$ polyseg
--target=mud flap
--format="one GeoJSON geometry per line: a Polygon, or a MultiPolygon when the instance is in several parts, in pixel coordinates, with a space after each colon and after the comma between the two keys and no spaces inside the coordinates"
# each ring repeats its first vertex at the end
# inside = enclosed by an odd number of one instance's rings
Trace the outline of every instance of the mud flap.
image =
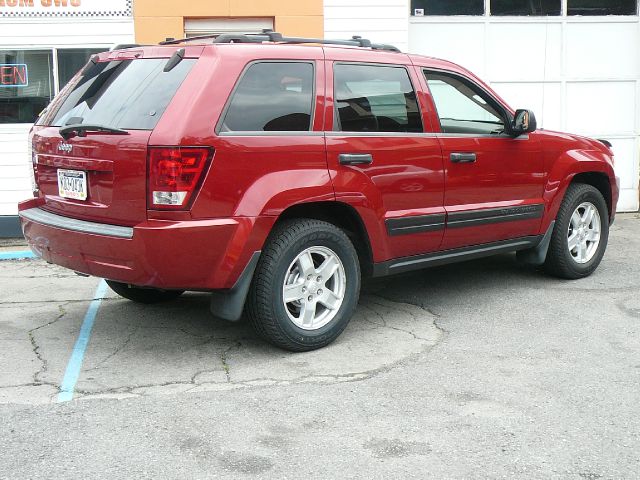
{"type": "Polygon", "coordinates": [[[518,262],[524,265],[535,266],[540,266],[544,264],[555,225],[555,219],[549,226],[545,234],[537,246],[533,248],[516,252],[516,257],[518,262]]]}
{"type": "Polygon", "coordinates": [[[253,255],[234,286],[230,290],[218,291],[212,292],[210,310],[213,315],[219,318],[233,322],[238,321],[241,317],[252,279],[260,257],[261,251],[256,251],[253,255]]]}

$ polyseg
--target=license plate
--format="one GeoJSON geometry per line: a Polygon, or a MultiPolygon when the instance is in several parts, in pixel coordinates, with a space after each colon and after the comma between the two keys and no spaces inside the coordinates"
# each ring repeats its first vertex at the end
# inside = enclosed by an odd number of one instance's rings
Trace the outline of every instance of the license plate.
{"type": "Polygon", "coordinates": [[[59,194],[61,197],[79,200],[87,200],[87,189],[86,172],[73,170],[64,170],[60,169],[57,171],[58,179],[59,194]]]}

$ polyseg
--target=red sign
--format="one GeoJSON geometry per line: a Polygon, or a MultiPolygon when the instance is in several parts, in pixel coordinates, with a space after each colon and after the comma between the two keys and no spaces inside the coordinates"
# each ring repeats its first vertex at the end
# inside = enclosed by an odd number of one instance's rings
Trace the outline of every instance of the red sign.
{"type": "Polygon", "coordinates": [[[96,16],[107,17],[116,17],[131,16],[132,12],[132,0],[0,0],[0,17],[45,17],[49,16],[64,17],[96,16]]]}
{"type": "MultiPolygon", "coordinates": [[[[63,7],[70,6],[77,7],[81,6],[81,0],[35,0],[36,4],[37,3],[44,7],[49,7],[54,6],[58,7],[62,6],[63,7]]],[[[34,0],[0,0],[0,7],[35,7],[34,0]]]]}
{"type": "Polygon", "coordinates": [[[0,87],[24,87],[28,86],[28,70],[26,64],[0,64],[0,87]]]}

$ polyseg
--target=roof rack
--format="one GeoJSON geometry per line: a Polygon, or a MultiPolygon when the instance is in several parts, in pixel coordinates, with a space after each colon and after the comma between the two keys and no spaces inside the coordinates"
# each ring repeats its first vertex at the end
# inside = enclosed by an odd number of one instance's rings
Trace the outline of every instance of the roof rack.
{"type": "Polygon", "coordinates": [[[263,30],[262,34],[221,34],[203,35],[186,38],[176,39],[168,39],[160,43],[160,45],[166,45],[177,44],[185,42],[207,39],[212,39],[212,43],[258,43],[269,42],[289,44],[295,44],[314,43],[328,45],[334,45],[353,46],[396,52],[401,52],[398,48],[392,45],[372,43],[370,40],[358,36],[354,36],[348,40],[331,40],[314,38],[296,37],[286,37],[279,33],[268,30],[263,30]]]}
{"type": "Polygon", "coordinates": [[[139,44],[135,44],[131,43],[133,44],[118,44],[113,46],[110,50],[110,51],[117,50],[133,48],[141,47],[144,45],[139,44]]]}

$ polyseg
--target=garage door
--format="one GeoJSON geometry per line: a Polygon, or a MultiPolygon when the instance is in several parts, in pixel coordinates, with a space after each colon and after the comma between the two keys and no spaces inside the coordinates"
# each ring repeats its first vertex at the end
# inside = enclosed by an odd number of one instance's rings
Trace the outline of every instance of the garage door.
{"type": "Polygon", "coordinates": [[[205,19],[185,19],[185,37],[190,37],[202,35],[233,33],[243,34],[260,33],[265,29],[273,29],[273,18],[207,18],[205,19]]]}

